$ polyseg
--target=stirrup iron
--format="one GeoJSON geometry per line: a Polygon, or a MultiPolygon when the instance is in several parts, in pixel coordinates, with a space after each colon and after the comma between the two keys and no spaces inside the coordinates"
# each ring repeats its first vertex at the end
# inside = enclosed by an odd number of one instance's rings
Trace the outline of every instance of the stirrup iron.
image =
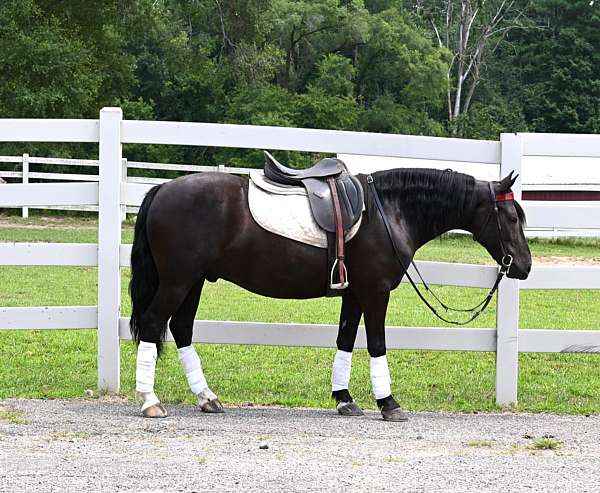
{"type": "Polygon", "coordinates": [[[341,290],[345,289],[349,286],[347,270],[345,264],[345,263],[340,264],[340,276],[343,270],[343,277],[339,276],[347,281],[342,282],[334,283],[334,274],[339,262],[339,259],[336,259],[332,267],[330,274],[330,289],[337,290],[341,290]]]}

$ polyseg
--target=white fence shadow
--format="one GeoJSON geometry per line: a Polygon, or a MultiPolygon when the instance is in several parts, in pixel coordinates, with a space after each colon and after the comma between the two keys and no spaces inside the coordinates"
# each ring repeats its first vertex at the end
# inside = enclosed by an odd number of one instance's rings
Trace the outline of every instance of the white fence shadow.
{"type": "MultiPolygon", "coordinates": [[[[0,243],[0,265],[61,265],[98,266],[98,305],[90,307],[52,307],[0,308],[0,329],[98,329],[98,386],[115,393],[120,386],[119,341],[130,338],[127,319],[120,315],[120,267],[129,265],[131,245],[121,245],[121,222],[125,207],[138,207],[151,184],[125,179],[124,167],[141,167],[142,163],[123,163],[121,144],[168,144],[291,150],[461,161],[498,165],[498,176],[504,176],[513,170],[519,174],[523,155],[600,157],[600,136],[589,135],[525,134],[501,134],[500,142],[306,129],[196,123],[134,121],[123,120],[120,108],[104,108],[98,120],[0,120],[0,142],[99,142],[99,161],[88,161],[89,166],[98,165],[98,175],[82,175],[76,180],[83,183],[28,183],[0,185],[0,207],[97,207],[99,214],[99,244],[0,243]]],[[[496,351],[496,402],[503,405],[517,402],[518,352],[600,352],[600,331],[562,330],[519,330],[519,289],[600,289],[600,267],[535,267],[527,281],[505,279],[499,287],[496,328],[387,327],[388,349],[496,351]]],[[[335,347],[336,326],[216,321],[196,321],[194,338],[196,342],[335,347]]],[[[523,202],[532,228],[600,228],[600,206],[594,203],[523,202]]],[[[494,267],[420,261],[419,266],[431,284],[490,288],[498,270],[494,267]]],[[[360,331],[356,347],[365,347],[364,330],[360,331]]],[[[157,165],[161,169],[182,170],[181,165],[157,165]]],[[[517,198],[521,197],[521,184],[518,180],[513,188],[517,198]]],[[[42,173],[29,173],[30,178],[51,178],[42,173]]],[[[60,179],[69,180],[74,175],[66,174],[60,179]]],[[[238,168],[219,170],[241,172],[238,168]]],[[[198,165],[194,171],[206,170],[198,165]]]]}

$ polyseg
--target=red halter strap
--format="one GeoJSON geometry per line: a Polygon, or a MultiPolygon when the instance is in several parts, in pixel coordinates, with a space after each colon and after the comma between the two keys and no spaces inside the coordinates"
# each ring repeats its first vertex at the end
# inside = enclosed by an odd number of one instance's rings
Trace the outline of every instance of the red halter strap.
{"type": "Polygon", "coordinates": [[[508,192],[510,193],[500,194],[495,196],[495,201],[498,202],[506,201],[510,201],[514,200],[514,193],[512,192],[508,192]]]}

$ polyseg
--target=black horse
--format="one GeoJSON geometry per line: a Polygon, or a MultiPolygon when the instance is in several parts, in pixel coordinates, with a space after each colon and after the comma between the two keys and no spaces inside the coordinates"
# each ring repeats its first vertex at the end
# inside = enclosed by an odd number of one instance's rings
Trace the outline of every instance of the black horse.
{"type": "MultiPolygon", "coordinates": [[[[138,215],[131,258],[132,272],[130,291],[132,302],[131,328],[134,339],[139,342],[137,388],[144,400],[143,412],[145,416],[160,417],[167,415],[153,392],[155,362],[169,322],[189,382],[204,412],[222,412],[222,406],[206,384],[198,356],[191,348],[193,323],[204,282],[225,279],[255,293],[274,298],[302,299],[324,297],[327,281],[326,250],[300,243],[268,232],[255,223],[248,208],[248,178],[218,173],[200,173],[179,178],[151,189],[145,197],[138,215]]],[[[396,169],[373,173],[372,180],[398,249],[394,250],[366,176],[358,175],[365,192],[365,210],[359,232],[347,243],[346,254],[350,285],[343,294],[337,344],[339,357],[335,361],[333,394],[341,414],[360,414],[348,391],[349,363],[360,319],[364,315],[374,394],[384,418],[397,421],[406,419],[391,394],[386,355],[385,320],[390,291],[397,287],[418,248],[448,230],[459,229],[468,230],[500,265],[505,255],[513,256],[507,276],[525,280],[531,268],[531,255],[523,232],[524,214],[518,203],[512,200],[495,201],[495,195],[508,194],[516,178],[509,176],[497,182],[481,181],[460,173],[430,169],[396,169]]]]}

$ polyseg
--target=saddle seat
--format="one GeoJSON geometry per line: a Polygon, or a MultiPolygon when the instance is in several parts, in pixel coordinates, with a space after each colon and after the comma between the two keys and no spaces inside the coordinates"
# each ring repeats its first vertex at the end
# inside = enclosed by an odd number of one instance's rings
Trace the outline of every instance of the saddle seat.
{"type": "Polygon", "coordinates": [[[264,175],[272,182],[283,185],[303,186],[307,190],[311,211],[316,222],[324,230],[333,234],[336,230],[334,205],[331,190],[326,178],[334,178],[340,205],[343,230],[347,231],[358,222],[363,210],[364,198],[362,186],[356,177],[349,174],[343,161],[333,158],[326,158],[320,161],[310,168],[303,170],[297,170],[287,167],[280,163],[269,153],[265,151],[265,158],[264,175]]]}
{"type": "Polygon", "coordinates": [[[265,152],[266,156],[264,171],[265,175],[274,182],[289,185],[302,185],[302,180],[309,178],[324,178],[332,176],[336,176],[347,170],[343,162],[337,159],[331,158],[325,158],[309,168],[300,170],[287,167],[280,163],[269,153],[265,152]]]}
{"type": "Polygon", "coordinates": [[[364,200],[364,191],[358,179],[349,173],[343,161],[335,158],[325,158],[309,169],[297,170],[285,166],[278,162],[272,155],[265,151],[266,159],[264,169],[265,177],[275,183],[284,186],[303,186],[307,192],[311,212],[316,223],[327,233],[328,243],[328,267],[331,271],[327,294],[345,289],[348,285],[346,268],[344,261],[344,233],[357,224],[362,215],[364,200]],[[338,282],[333,281],[337,265],[338,282]]]}

